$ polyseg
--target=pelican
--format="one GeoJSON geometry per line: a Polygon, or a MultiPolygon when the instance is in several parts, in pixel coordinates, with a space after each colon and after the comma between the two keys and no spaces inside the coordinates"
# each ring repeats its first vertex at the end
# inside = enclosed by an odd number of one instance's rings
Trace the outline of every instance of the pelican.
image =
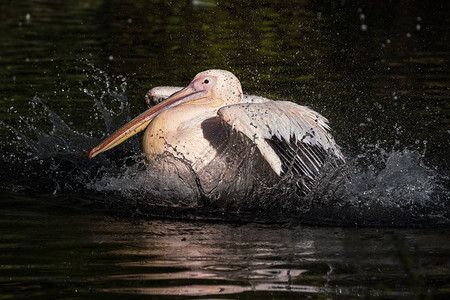
{"type": "Polygon", "coordinates": [[[149,91],[146,96],[147,104],[153,101],[159,102],[119,129],[90,151],[89,156],[91,158],[114,147],[139,132],[145,130],[142,142],[143,153],[149,162],[153,162],[163,154],[171,156],[171,166],[183,164],[183,167],[168,168],[168,172],[193,172],[203,194],[216,199],[231,195],[239,197],[247,195],[255,190],[255,186],[261,183],[274,185],[289,174],[291,178],[295,178],[296,186],[303,195],[309,191],[323,166],[328,161],[339,162],[345,159],[331,134],[327,119],[310,108],[286,101],[276,101],[257,96],[244,95],[239,79],[229,71],[214,69],[198,73],[187,87],[158,87],[149,91]]]}

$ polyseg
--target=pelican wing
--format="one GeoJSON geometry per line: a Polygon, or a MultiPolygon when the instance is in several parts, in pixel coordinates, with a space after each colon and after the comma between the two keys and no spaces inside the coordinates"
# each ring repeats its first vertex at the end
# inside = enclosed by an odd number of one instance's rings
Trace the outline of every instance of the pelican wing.
{"type": "Polygon", "coordinates": [[[275,172],[280,176],[290,170],[305,177],[308,182],[312,182],[327,159],[330,155],[340,160],[344,160],[339,148],[330,134],[327,119],[309,108],[285,101],[274,101],[263,98],[261,101],[257,100],[250,103],[243,103],[222,107],[218,112],[219,117],[237,131],[242,133],[255,143],[263,156],[275,172]]]}

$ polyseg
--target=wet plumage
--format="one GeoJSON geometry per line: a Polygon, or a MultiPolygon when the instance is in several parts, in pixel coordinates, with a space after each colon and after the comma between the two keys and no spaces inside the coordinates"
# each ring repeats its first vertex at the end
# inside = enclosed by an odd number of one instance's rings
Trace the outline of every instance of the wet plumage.
{"type": "Polygon", "coordinates": [[[115,146],[136,133],[145,129],[143,140],[143,152],[150,162],[163,154],[170,154],[176,162],[187,164],[196,175],[199,182],[205,191],[214,191],[214,198],[239,191],[251,191],[258,181],[267,179],[268,182],[275,182],[286,174],[292,174],[296,179],[297,185],[303,194],[308,192],[326,161],[344,161],[341,152],[330,133],[327,119],[309,108],[285,101],[275,101],[261,97],[244,95],[239,81],[232,73],[222,70],[208,70],[198,74],[187,87],[176,92],[163,101],[158,101],[179,88],[173,87],[158,87],[151,90],[146,96],[147,103],[156,99],[157,104],[140,115],[112,135],[91,151],[89,156],[92,157],[115,146]]]}

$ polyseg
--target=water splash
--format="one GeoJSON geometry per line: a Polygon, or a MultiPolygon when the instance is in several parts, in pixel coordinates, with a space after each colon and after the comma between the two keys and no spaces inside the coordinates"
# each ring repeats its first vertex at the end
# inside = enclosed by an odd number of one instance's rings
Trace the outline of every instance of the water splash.
{"type": "Polygon", "coordinates": [[[94,71],[91,75],[88,72],[87,76],[93,79],[94,84],[92,88],[88,88],[83,86],[79,89],[94,101],[97,111],[95,114],[95,119],[100,118],[103,122],[106,130],[105,135],[108,135],[126,122],[130,120],[130,105],[126,96],[127,78],[121,75],[120,75],[115,78],[111,78],[106,72],[97,68],[88,61],[83,61],[94,71]],[[114,102],[118,102],[119,106],[117,112],[107,106],[114,102]],[[113,84],[110,82],[114,79],[115,82],[120,82],[117,84],[113,84]]]}
{"type": "MultiPolygon", "coordinates": [[[[182,178],[175,172],[163,172],[149,168],[139,153],[140,147],[138,139],[128,142],[125,147],[117,147],[94,160],[89,160],[86,153],[100,141],[91,133],[80,133],[74,130],[53,110],[36,95],[29,103],[28,118],[23,117],[12,107],[9,114],[18,114],[21,122],[15,126],[0,121],[7,143],[1,146],[1,159],[8,178],[2,184],[4,188],[15,191],[76,195],[87,198],[95,196],[94,200],[107,206],[133,211],[146,209],[150,215],[160,213],[177,215],[179,211],[158,210],[155,208],[185,208],[194,209],[194,214],[203,209],[210,210],[195,179],[195,174],[187,173],[186,178],[182,178]],[[37,126],[45,120],[51,125],[47,130],[37,126]]],[[[337,225],[348,224],[400,226],[449,223],[449,193],[445,186],[449,179],[425,164],[421,153],[407,149],[386,151],[380,147],[365,145],[363,152],[348,156],[346,164],[338,168],[332,167],[326,168],[311,193],[303,199],[295,199],[289,181],[276,190],[268,189],[258,194],[256,210],[264,215],[270,215],[269,222],[286,216],[302,222],[337,225]]],[[[104,122],[106,133],[110,133],[130,119],[130,106],[126,96],[126,81],[125,77],[113,78],[120,84],[114,85],[108,75],[96,69],[97,73],[90,76],[95,82],[93,89],[82,87],[81,91],[91,98],[97,110],[95,116],[104,122]],[[113,102],[119,103],[117,111],[109,108],[113,102]]],[[[247,211],[225,211],[230,214],[238,213],[240,219],[247,211]]],[[[246,217],[253,218],[251,211],[246,217]]],[[[244,203],[249,199],[239,199],[244,203]]]]}
{"type": "MultiPolygon", "coordinates": [[[[112,174],[122,170],[121,166],[126,164],[128,154],[120,148],[114,152],[120,152],[121,159],[114,160],[106,157],[91,161],[87,158],[87,154],[91,148],[98,144],[99,138],[93,137],[93,133],[80,133],[76,131],[64,121],[64,117],[60,116],[43,102],[40,97],[36,95],[29,101],[27,110],[20,112],[12,106],[7,112],[17,117],[18,121],[13,125],[6,122],[0,121],[1,135],[5,143],[0,144],[2,168],[8,178],[3,183],[3,187],[16,191],[51,192],[55,194],[62,192],[81,192],[85,190],[87,183],[102,178],[103,174],[112,174]]],[[[125,95],[125,89],[126,83],[123,77],[117,78],[123,83],[117,87],[111,88],[110,79],[103,71],[94,68],[93,72],[85,75],[92,78],[94,83],[94,91],[83,87],[82,92],[91,97],[97,108],[94,119],[100,114],[106,128],[113,128],[129,120],[129,104],[125,95]],[[120,103],[118,112],[105,108],[106,103],[112,100],[120,103]]]]}
{"type": "MultiPolygon", "coordinates": [[[[320,179],[314,190],[307,198],[313,204],[311,209],[316,211],[325,208],[325,212],[331,211],[340,215],[331,217],[326,216],[322,213],[317,214],[325,218],[321,221],[328,223],[339,219],[341,223],[349,224],[386,225],[416,225],[430,221],[434,223],[448,223],[450,215],[446,211],[449,206],[448,199],[449,194],[443,183],[447,178],[438,173],[424,164],[423,157],[419,152],[407,150],[387,152],[380,148],[375,160],[376,164],[366,163],[370,160],[363,154],[349,159],[345,165],[326,174],[320,179]]],[[[370,157],[374,160],[374,153],[370,151],[370,157]]]]}

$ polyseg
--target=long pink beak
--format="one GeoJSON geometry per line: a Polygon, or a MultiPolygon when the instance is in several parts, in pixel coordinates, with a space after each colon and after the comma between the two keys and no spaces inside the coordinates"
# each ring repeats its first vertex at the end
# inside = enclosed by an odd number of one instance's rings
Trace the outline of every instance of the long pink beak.
{"type": "Polygon", "coordinates": [[[202,98],[209,92],[205,90],[197,91],[190,85],[168,97],[166,100],[147,110],[138,116],[104,140],[97,146],[90,151],[89,158],[92,158],[99,154],[108,150],[118,145],[132,136],[145,129],[154,117],[166,110],[181,104],[184,103],[202,98]]]}

